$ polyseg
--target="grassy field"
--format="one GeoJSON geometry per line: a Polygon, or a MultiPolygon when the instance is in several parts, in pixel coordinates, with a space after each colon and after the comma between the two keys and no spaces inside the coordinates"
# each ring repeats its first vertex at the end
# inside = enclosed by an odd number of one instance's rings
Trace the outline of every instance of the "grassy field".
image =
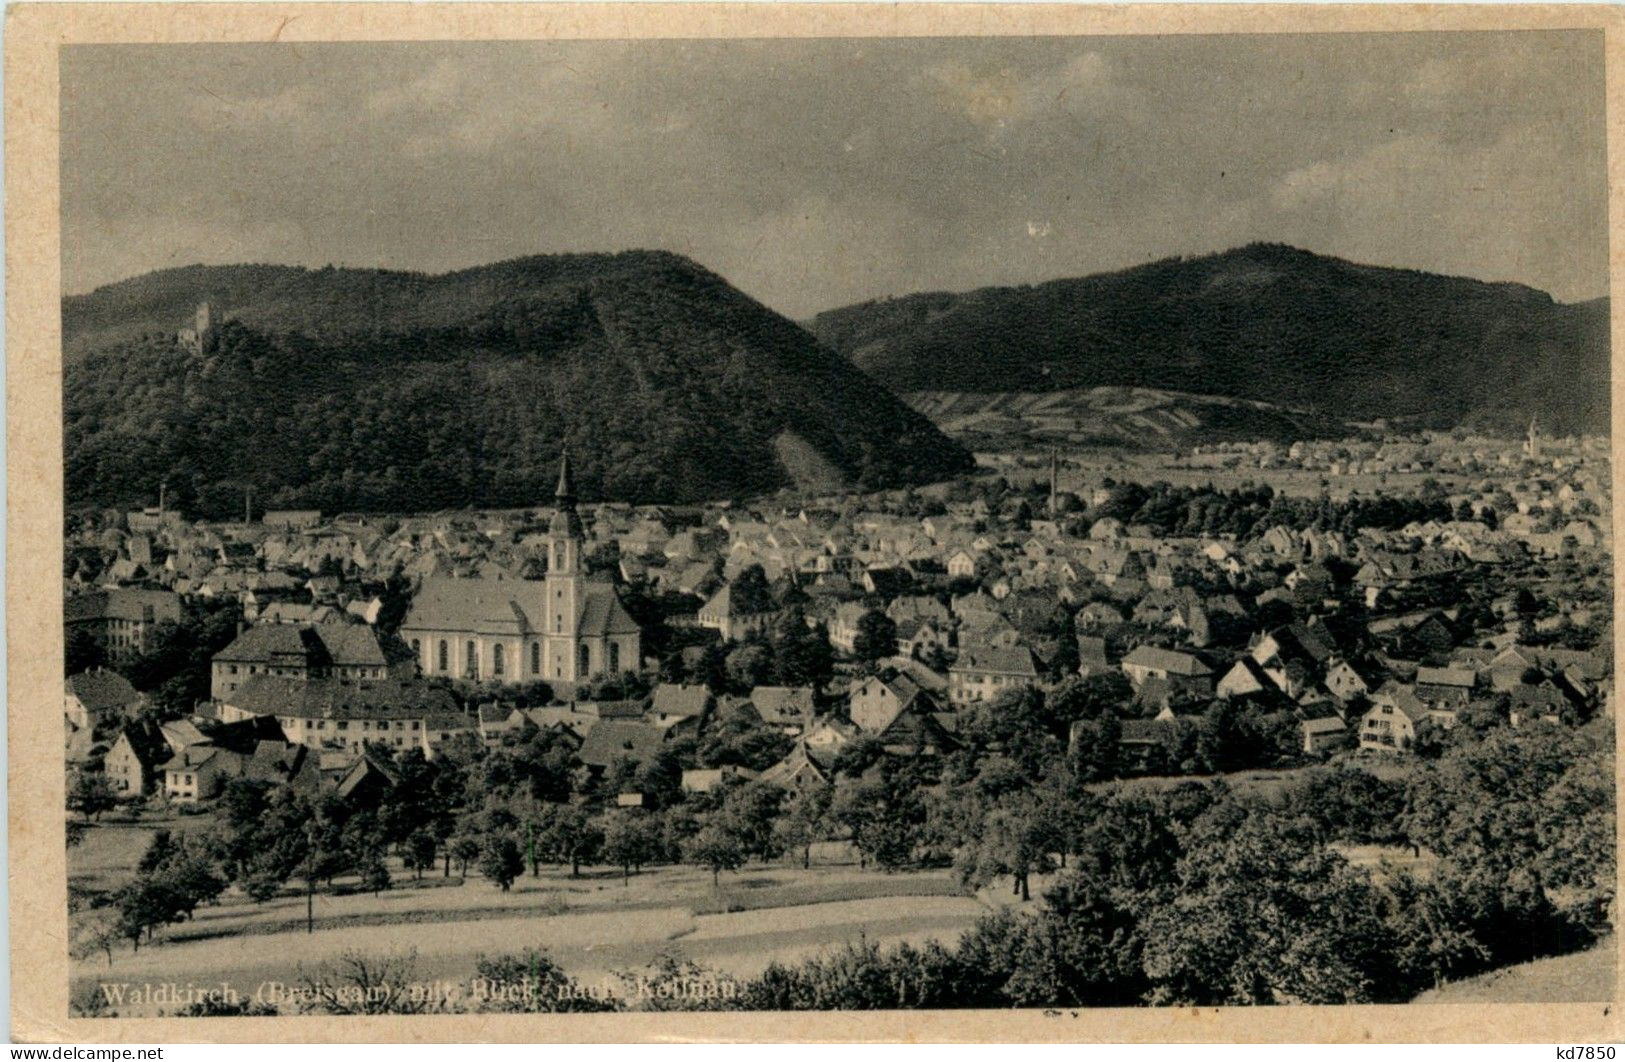
{"type": "Polygon", "coordinates": [[[314,899],[314,933],[305,930],[305,897],[292,891],[259,905],[231,893],[187,923],[165,929],[157,943],[132,953],[126,945],[115,949],[111,965],[103,954],[73,963],[74,988],[93,982],[230,984],[247,996],[267,982],[296,983],[351,949],[376,954],[415,952],[414,978],[460,980],[471,976],[478,956],[544,948],[572,975],[594,983],[618,971],[640,969],[670,950],[731,977],[753,976],[774,959],[795,960],[860,937],[879,943],[953,941],[988,909],[981,901],[964,893],[949,870],[890,874],[848,866],[753,865],[722,878],[721,887],[713,889],[710,872],[690,867],[654,867],[623,882],[620,872],[601,867],[572,879],[567,869],[545,868],[539,877],[525,876],[506,893],[480,878],[427,878],[421,884],[392,863],[397,886],[381,893],[319,894],[314,899]]]}
{"type": "Polygon", "coordinates": [[[1258,769],[1214,775],[1171,775],[1143,776],[1092,783],[1084,788],[1094,793],[1105,794],[1116,791],[1150,793],[1159,793],[1189,782],[1205,784],[1223,780],[1236,793],[1275,797],[1300,784],[1310,772],[1329,766],[1341,766],[1364,771],[1386,781],[1402,781],[1419,768],[1420,762],[1414,758],[1355,752],[1347,754],[1327,765],[1311,765],[1273,769],[1258,769]]]}
{"type": "Polygon", "coordinates": [[[158,830],[166,829],[175,834],[208,830],[214,821],[210,816],[178,816],[144,819],[139,822],[126,822],[107,819],[91,824],[80,843],[67,850],[68,879],[74,885],[97,890],[113,888],[128,879],[158,830]]]}
{"type": "Polygon", "coordinates": [[[1616,974],[1617,950],[1614,937],[1607,937],[1586,951],[1519,964],[1453,983],[1423,993],[1414,1000],[1419,1003],[1528,1003],[1605,1002],[1613,999],[1616,974]]]}

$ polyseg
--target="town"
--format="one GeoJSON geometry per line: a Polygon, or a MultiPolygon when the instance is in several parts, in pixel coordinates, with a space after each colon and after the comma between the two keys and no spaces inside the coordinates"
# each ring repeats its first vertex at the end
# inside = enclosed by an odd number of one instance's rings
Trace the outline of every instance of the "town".
{"type": "MultiPolygon", "coordinates": [[[[372,893],[428,871],[478,873],[505,894],[529,865],[611,865],[622,877],[667,863],[701,868],[714,888],[753,858],[813,870],[813,854],[878,872],[948,865],[968,889],[1004,879],[1017,906],[1077,848],[1076,800],[1117,780],[1284,779],[1341,765],[1392,788],[1453,749],[1529,728],[1579,732],[1613,717],[1609,449],[1601,438],[1544,439],[1534,424],[1521,442],[1450,433],[1198,448],[1148,461],[1055,449],[982,456],[982,473],[926,488],[680,507],[579,502],[567,453],[553,500],[529,510],[382,515],[245,508],[242,521],[192,521],[165,506],[70,514],[65,558],[70,886],[87,963],[122,939],[134,948],[234,889],[248,902],[313,895],[348,877],[372,893]],[[109,836],[147,842],[134,884],[70,869],[109,836]],[[1319,490],[1274,491],[1273,477],[1312,474],[1319,490]]],[[[1356,840],[1399,840],[1391,820],[1356,840]]]]}

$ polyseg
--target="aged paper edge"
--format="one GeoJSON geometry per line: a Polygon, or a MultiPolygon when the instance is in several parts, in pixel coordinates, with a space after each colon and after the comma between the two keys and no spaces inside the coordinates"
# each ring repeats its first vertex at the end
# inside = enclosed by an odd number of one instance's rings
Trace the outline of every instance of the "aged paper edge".
{"type": "MultiPolygon", "coordinates": [[[[1620,305],[1622,248],[1621,10],[1601,5],[1314,5],[814,4],[668,3],[604,4],[39,4],[9,6],[5,41],[7,350],[9,476],[7,581],[10,789],[12,1034],[14,1042],[609,1042],[898,1041],[903,1042],[1594,1042],[1620,1039],[1618,1003],[1264,1008],[752,1014],[653,1014],[346,1018],[84,1019],[68,1017],[63,771],[57,702],[61,687],[62,440],[60,322],[58,51],[66,44],[311,41],[1086,35],[1592,29],[1604,33],[1607,69],[1611,296],[1620,305]]],[[[1625,432],[1625,382],[1612,374],[1615,528],[1625,504],[1617,475],[1625,432]]],[[[1617,368],[1625,337],[1616,314],[1611,335],[1617,368]]],[[[1616,614],[1625,601],[1616,580],[1616,614]]]]}

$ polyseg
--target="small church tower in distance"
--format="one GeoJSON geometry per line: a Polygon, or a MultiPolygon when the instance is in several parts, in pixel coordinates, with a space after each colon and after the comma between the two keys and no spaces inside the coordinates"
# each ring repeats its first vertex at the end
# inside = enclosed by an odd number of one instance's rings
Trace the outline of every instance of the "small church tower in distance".
{"type": "Polygon", "coordinates": [[[1059,505],[1058,494],[1059,465],[1058,454],[1058,449],[1052,448],[1050,456],[1049,469],[1049,490],[1047,502],[1048,513],[1052,516],[1057,514],[1059,505]]]}

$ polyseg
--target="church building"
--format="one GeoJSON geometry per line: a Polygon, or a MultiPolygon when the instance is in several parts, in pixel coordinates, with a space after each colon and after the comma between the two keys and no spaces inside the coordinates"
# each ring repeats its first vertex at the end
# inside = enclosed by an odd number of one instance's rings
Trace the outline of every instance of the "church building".
{"type": "Polygon", "coordinates": [[[608,577],[590,577],[585,569],[583,525],[577,512],[569,457],[564,455],[549,532],[547,572],[543,580],[427,578],[414,598],[399,632],[416,657],[422,675],[510,684],[545,680],[566,696],[572,687],[595,676],[639,668],[641,648],[640,628],[624,609],[608,577]]]}

